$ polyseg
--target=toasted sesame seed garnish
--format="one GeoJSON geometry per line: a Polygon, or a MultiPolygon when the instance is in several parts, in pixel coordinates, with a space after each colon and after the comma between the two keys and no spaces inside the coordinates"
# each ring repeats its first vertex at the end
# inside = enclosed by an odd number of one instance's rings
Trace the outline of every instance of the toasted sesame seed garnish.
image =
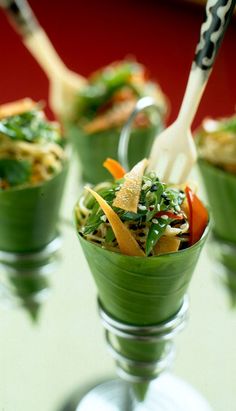
{"type": "Polygon", "coordinates": [[[100,217],[100,221],[101,220],[104,222],[106,222],[107,219],[105,215],[104,215],[100,217]]]}
{"type": "Polygon", "coordinates": [[[142,212],[143,211],[147,209],[146,206],[142,205],[143,204],[138,204],[138,210],[139,208],[142,212]]]}
{"type": "Polygon", "coordinates": [[[151,187],[152,186],[152,182],[149,180],[147,180],[142,187],[142,190],[145,190],[151,187]]]}
{"type": "Polygon", "coordinates": [[[156,173],[153,171],[149,173],[149,175],[151,179],[155,179],[156,177],[156,173]]]}

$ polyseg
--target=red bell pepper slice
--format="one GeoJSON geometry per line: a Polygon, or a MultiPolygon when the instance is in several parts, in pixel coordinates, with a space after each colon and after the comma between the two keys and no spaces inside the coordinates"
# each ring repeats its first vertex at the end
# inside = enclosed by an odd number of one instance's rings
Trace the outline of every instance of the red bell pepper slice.
{"type": "Polygon", "coordinates": [[[163,216],[163,215],[167,215],[170,219],[177,220],[181,220],[185,217],[184,216],[183,214],[177,214],[167,211],[166,211],[162,210],[164,211],[160,211],[154,215],[156,216],[154,217],[159,218],[163,216]]]}
{"type": "Polygon", "coordinates": [[[187,186],[185,190],[187,200],[189,208],[189,212],[190,234],[190,245],[192,245],[196,243],[201,237],[207,225],[208,221],[208,214],[207,210],[201,201],[197,196],[191,189],[191,188],[187,186]]]}

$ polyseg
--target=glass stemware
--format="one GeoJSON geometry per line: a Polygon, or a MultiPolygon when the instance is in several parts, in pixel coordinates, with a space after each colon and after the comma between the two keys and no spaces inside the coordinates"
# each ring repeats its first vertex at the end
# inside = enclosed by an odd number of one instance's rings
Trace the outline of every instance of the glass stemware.
{"type": "Polygon", "coordinates": [[[47,299],[50,291],[49,277],[55,270],[59,261],[59,251],[61,247],[61,239],[59,235],[55,239],[38,251],[23,253],[17,253],[2,251],[0,251],[0,285],[1,305],[12,307],[24,307],[31,317],[35,322],[37,319],[41,304],[47,299]]]}

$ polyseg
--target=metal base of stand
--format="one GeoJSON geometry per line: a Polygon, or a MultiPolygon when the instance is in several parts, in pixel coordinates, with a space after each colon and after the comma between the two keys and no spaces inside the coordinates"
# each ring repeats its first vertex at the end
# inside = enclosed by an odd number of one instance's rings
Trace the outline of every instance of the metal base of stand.
{"type": "Polygon", "coordinates": [[[131,404],[130,395],[130,385],[122,380],[112,380],[99,385],[90,391],[80,402],[75,411],[89,411],[93,410],[100,411],[180,411],[213,411],[201,395],[194,390],[190,385],[180,379],[169,374],[164,374],[157,379],[151,382],[145,401],[143,403],[131,404]]]}

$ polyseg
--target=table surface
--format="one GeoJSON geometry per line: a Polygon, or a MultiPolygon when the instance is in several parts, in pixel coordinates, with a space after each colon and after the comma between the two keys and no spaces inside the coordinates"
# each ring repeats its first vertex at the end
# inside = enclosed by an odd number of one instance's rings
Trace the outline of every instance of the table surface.
{"type": "MultiPolygon", "coordinates": [[[[114,363],[105,349],[103,330],[98,317],[96,305],[96,291],[87,265],[72,225],[63,223],[62,228],[63,238],[62,259],[57,271],[51,277],[51,295],[42,307],[38,323],[34,324],[22,308],[11,308],[2,303],[0,309],[0,411],[61,411],[65,402],[74,394],[95,383],[115,375],[114,363]]],[[[236,328],[236,312],[230,309],[228,295],[222,287],[218,280],[209,257],[208,245],[205,249],[197,267],[190,289],[190,318],[187,327],[177,339],[177,354],[174,366],[174,372],[192,385],[204,395],[215,411],[232,411],[236,410],[235,395],[236,352],[235,348],[236,328]]],[[[71,168],[64,198],[63,215],[70,222],[73,206],[80,190],[76,163],[71,168]]]]}

